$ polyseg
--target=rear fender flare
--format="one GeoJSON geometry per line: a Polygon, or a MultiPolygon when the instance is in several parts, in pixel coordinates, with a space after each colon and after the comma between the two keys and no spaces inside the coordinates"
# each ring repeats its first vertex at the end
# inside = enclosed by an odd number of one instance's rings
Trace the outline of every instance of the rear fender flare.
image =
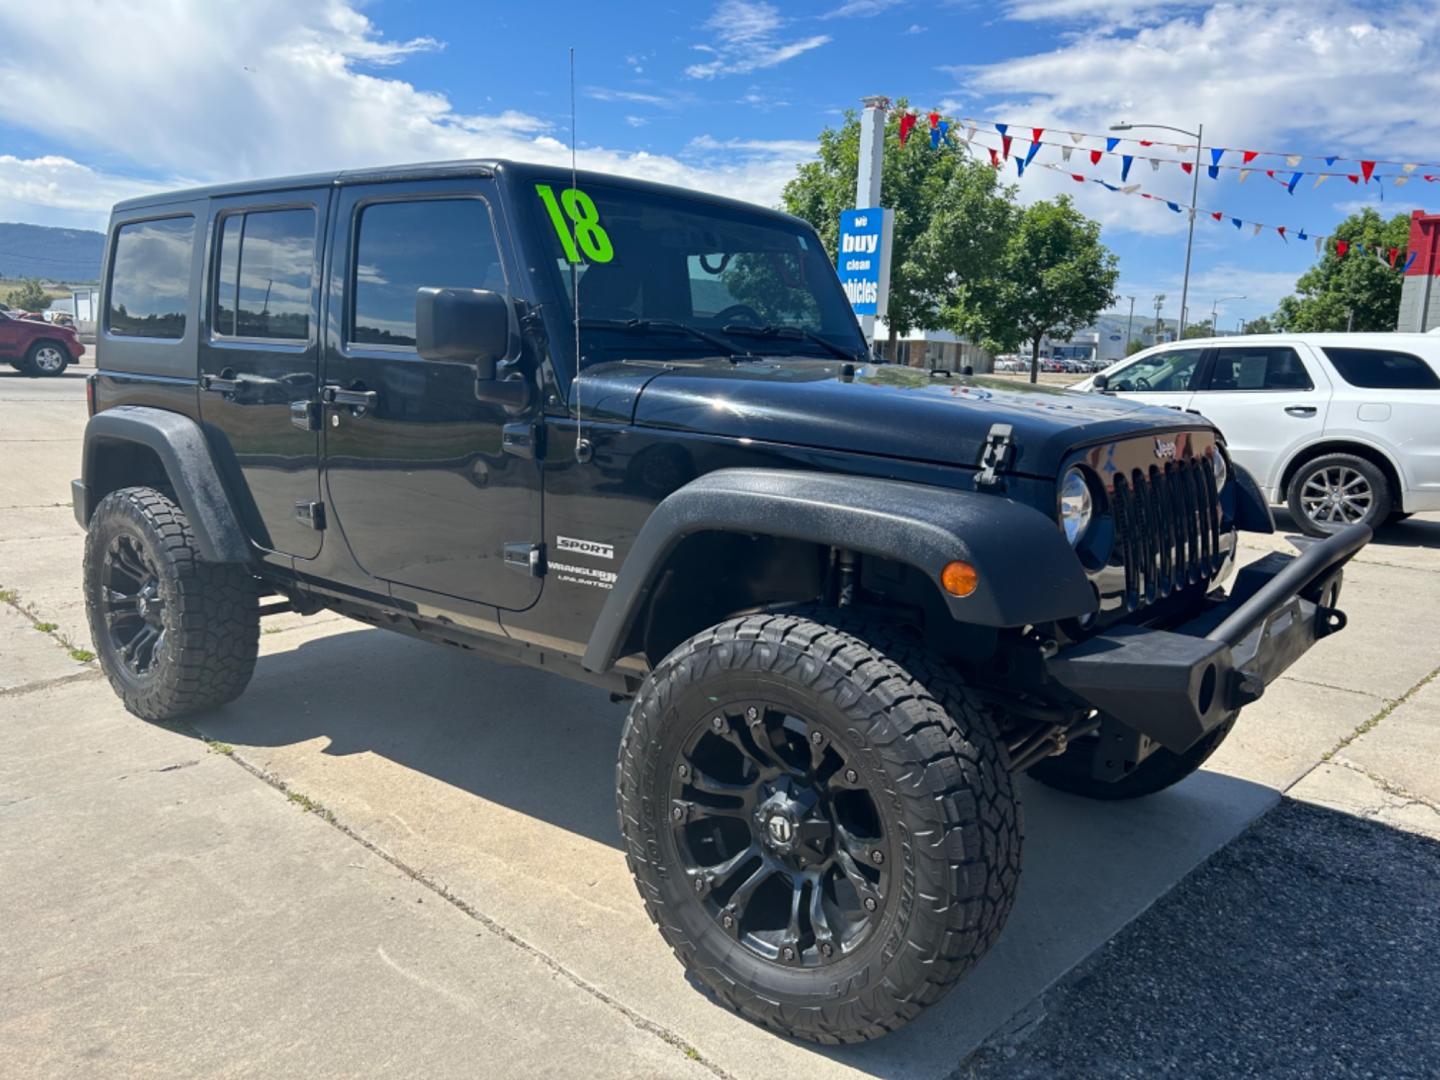
{"type": "Polygon", "coordinates": [[[201,428],[195,421],[178,413],[145,406],[118,406],[92,416],[85,429],[82,471],[83,492],[77,492],[76,515],[87,525],[98,501],[95,494],[98,456],[115,443],[135,443],[146,447],[155,453],[194,532],[199,555],[205,562],[244,563],[253,561],[252,548],[226,492],[201,428]]]}
{"type": "Polygon", "coordinates": [[[997,495],[938,488],[884,479],[765,469],[725,469],[706,474],[676,490],[659,503],[638,534],[593,629],[582,663],[587,670],[603,673],[615,663],[636,617],[644,608],[668,556],[685,537],[702,532],[746,533],[809,541],[891,559],[916,567],[934,584],[957,622],[988,627],[1015,627],[1086,615],[1097,607],[1095,593],[1077,557],[1054,520],[1033,508],[997,495]],[[944,565],[956,558],[971,563],[978,570],[979,586],[964,599],[945,593],[938,582],[944,565]]]}

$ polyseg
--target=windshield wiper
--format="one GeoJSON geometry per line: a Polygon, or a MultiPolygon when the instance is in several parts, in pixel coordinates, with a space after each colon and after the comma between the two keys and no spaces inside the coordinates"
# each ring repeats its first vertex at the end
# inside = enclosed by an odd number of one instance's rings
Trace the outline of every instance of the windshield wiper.
{"type": "Polygon", "coordinates": [[[722,327],[723,332],[734,335],[799,340],[805,340],[819,345],[837,357],[852,362],[863,361],[864,357],[859,352],[853,352],[835,344],[827,339],[802,327],[772,324],[763,326],[731,323],[722,327]]]}
{"type": "Polygon", "coordinates": [[[716,347],[728,358],[751,355],[748,350],[737,349],[734,344],[698,328],[672,319],[643,319],[581,318],[580,323],[581,328],[610,329],[640,333],[655,331],[667,331],[687,334],[716,347]]]}

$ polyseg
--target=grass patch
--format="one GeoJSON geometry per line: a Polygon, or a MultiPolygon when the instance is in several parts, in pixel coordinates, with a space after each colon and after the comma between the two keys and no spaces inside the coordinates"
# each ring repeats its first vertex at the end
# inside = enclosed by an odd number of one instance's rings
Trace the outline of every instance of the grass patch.
{"type": "Polygon", "coordinates": [[[96,659],[96,654],[89,650],[81,648],[72,648],[69,652],[70,657],[74,660],[81,663],[88,663],[96,659]]]}
{"type": "Polygon", "coordinates": [[[324,805],[304,794],[293,790],[286,790],[286,796],[290,802],[299,806],[307,813],[313,813],[330,823],[334,822],[334,816],[324,805]]]}
{"type": "Polygon", "coordinates": [[[12,589],[0,589],[0,602],[6,603],[14,605],[18,604],[18,593],[12,589]]]}
{"type": "Polygon", "coordinates": [[[216,740],[204,738],[208,751],[228,756],[233,755],[235,751],[233,745],[216,740]]]}
{"type": "Polygon", "coordinates": [[[266,627],[262,629],[262,634],[268,635],[282,632],[283,627],[266,627]]]}
{"type": "Polygon", "coordinates": [[[53,632],[58,629],[58,624],[51,622],[38,622],[34,624],[36,630],[48,634],[53,632]]]}

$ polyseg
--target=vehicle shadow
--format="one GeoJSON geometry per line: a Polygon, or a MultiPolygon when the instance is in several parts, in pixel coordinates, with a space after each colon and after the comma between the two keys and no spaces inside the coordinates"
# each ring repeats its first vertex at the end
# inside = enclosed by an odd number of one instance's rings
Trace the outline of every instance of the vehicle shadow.
{"type": "MultiPolygon", "coordinates": [[[[262,748],[254,758],[284,778],[300,744],[316,739],[321,757],[373,754],[455,790],[403,783],[403,790],[374,783],[360,797],[345,790],[342,771],[317,768],[312,755],[303,793],[335,808],[349,797],[377,822],[398,809],[410,820],[437,821],[451,809],[479,799],[614,849],[619,845],[614,806],[614,762],[626,706],[611,703],[604,692],[537,671],[492,663],[374,629],[338,632],[262,657],[250,691],[236,703],[196,721],[207,736],[239,746],[262,748]],[[274,761],[290,764],[266,764],[265,747],[275,748],[274,761]]],[[[878,1076],[942,1077],[999,1025],[1108,938],[1279,799],[1272,789],[1214,773],[1200,773],[1175,789],[1138,803],[1093,803],[1022,782],[1028,834],[1024,874],[1014,913],[997,947],[951,995],[903,1031],[872,1044],[813,1051],[878,1076]]],[[[485,818],[485,834],[425,838],[417,834],[398,840],[400,858],[407,843],[488,869],[495,853],[536,843],[533,825],[506,825],[504,814],[485,818]]],[[[585,872],[605,874],[617,897],[626,895],[619,858],[595,858],[585,872]]]]}
{"type": "MultiPolygon", "coordinates": [[[[1372,544],[1384,547],[1419,548],[1440,548],[1440,514],[1428,513],[1411,517],[1401,521],[1388,522],[1376,530],[1372,544]]],[[[1298,529],[1288,509],[1277,507],[1274,511],[1275,524],[1279,532],[1298,535],[1298,529]]]]}

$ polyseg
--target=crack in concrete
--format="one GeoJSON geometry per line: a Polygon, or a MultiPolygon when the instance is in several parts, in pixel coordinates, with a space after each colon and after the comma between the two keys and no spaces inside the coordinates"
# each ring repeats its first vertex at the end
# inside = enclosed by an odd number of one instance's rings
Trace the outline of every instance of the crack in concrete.
{"type": "Polygon", "coordinates": [[[98,669],[87,664],[85,668],[74,673],[8,688],[0,688],[0,698],[16,697],[31,693],[45,690],[78,681],[99,679],[104,674],[98,669]]]}
{"type": "Polygon", "coordinates": [[[1410,806],[1423,806],[1440,815],[1440,803],[1413,792],[1375,773],[1356,762],[1342,756],[1332,758],[1331,763],[1362,775],[1387,794],[1401,800],[1400,807],[1377,807],[1375,813],[1385,809],[1395,809],[1410,806]]]}
{"type": "Polygon", "coordinates": [[[1333,760],[1349,745],[1362,735],[1374,729],[1396,710],[1410,699],[1440,674],[1440,667],[1436,667],[1396,699],[1386,699],[1381,709],[1360,724],[1321,756],[1320,760],[1292,783],[1284,789],[1287,793],[1323,765],[1333,760]]]}

